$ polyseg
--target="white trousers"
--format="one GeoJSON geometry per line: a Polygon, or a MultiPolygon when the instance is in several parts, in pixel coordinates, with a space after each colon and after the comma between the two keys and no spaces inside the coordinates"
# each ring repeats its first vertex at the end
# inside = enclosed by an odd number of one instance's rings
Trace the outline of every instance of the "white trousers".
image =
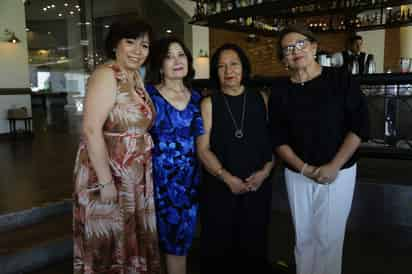
{"type": "Polygon", "coordinates": [[[356,164],[351,167],[340,171],[335,181],[329,185],[321,185],[302,175],[286,168],[285,171],[285,178],[291,211],[295,227],[296,243],[295,248],[296,274],[340,274],[342,266],[342,258],[344,238],[347,220],[349,215],[352,202],[356,175],[356,164]]]}

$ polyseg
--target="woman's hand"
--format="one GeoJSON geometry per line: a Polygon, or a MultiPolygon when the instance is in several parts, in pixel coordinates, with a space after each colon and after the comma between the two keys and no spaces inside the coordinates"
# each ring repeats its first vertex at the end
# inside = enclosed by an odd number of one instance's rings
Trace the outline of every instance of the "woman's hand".
{"type": "Polygon", "coordinates": [[[253,173],[253,174],[244,180],[247,182],[247,186],[249,191],[255,191],[259,189],[265,179],[267,178],[268,174],[264,170],[260,170],[258,171],[253,173]]]}
{"type": "Polygon", "coordinates": [[[117,202],[117,190],[114,184],[115,183],[110,183],[100,188],[101,201],[104,203],[110,203],[117,202]]]}
{"type": "Polygon", "coordinates": [[[227,185],[230,189],[233,194],[240,194],[244,193],[248,191],[248,188],[244,181],[238,177],[234,176],[227,172],[224,172],[221,177],[222,179],[227,185]]]}
{"type": "Polygon", "coordinates": [[[329,184],[333,182],[336,178],[338,174],[339,171],[339,167],[331,163],[330,163],[321,166],[315,170],[315,174],[316,178],[315,179],[318,183],[323,184],[329,184]]]}
{"type": "Polygon", "coordinates": [[[311,165],[307,165],[304,169],[302,174],[307,177],[315,181],[317,180],[317,176],[319,169],[320,168],[311,165]]]}

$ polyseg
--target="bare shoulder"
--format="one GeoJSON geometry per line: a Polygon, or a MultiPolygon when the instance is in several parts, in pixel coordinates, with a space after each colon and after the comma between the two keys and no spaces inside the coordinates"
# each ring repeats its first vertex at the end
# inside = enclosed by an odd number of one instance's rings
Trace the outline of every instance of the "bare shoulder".
{"type": "Polygon", "coordinates": [[[206,111],[210,112],[211,111],[212,103],[211,96],[206,96],[208,97],[204,97],[201,102],[201,107],[202,111],[206,111]]]}
{"type": "Polygon", "coordinates": [[[91,78],[97,78],[103,80],[115,80],[115,78],[114,73],[112,68],[106,65],[99,65],[94,71],[91,76],[91,78]]]}
{"type": "Polygon", "coordinates": [[[210,105],[211,105],[211,96],[207,96],[203,98],[201,102],[201,104],[205,106],[210,105]]]}

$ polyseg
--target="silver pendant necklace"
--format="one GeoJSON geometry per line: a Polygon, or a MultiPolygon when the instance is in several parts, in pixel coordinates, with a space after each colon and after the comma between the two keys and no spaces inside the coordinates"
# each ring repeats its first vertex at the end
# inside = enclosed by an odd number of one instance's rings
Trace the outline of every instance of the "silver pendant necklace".
{"type": "Polygon", "coordinates": [[[229,114],[232,120],[235,131],[234,136],[239,139],[243,138],[244,136],[244,131],[243,133],[244,126],[244,122],[246,110],[246,98],[247,94],[244,90],[243,99],[242,113],[241,120],[241,124],[239,128],[233,114],[226,97],[223,93],[222,95],[229,114]]]}

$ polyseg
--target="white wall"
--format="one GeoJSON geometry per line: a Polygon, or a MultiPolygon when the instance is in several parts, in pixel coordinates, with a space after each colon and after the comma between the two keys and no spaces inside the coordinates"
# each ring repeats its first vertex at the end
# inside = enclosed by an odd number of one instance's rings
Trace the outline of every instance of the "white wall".
{"type": "Polygon", "coordinates": [[[367,31],[359,32],[357,33],[363,37],[363,49],[366,53],[373,54],[375,59],[376,65],[376,72],[383,72],[384,62],[385,40],[385,30],[369,30],[371,31],[367,31]]]}
{"type": "Polygon", "coordinates": [[[192,52],[194,59],[194,67],[196,71],[195,79],[209,79],[209,64],[210,57],[209,46],[209,28],[200,26],[195,26],[195,24],[192,28],[192,52]],[[204,51],[206,51],[209,56],[209,58],[199,58],[198,56],[201,49],[204,51]]]}
{"type": "Polygon", "coordinates": [[[400,57],[411,58],[412,58],[412,28],[411,26],[407,26],[405,27],[401,27],[400,30],[400,57]]]}
{"type": "MultiPolygon", "coordinates": [[[[14,0],[1,0],[0,3],[0,89],[29,88],[29,76],[28,55],[26,34],[25,27],[25,14],[23,2],[14,0]],[[4,41],[7,37],[5,37],[4,30],[7,29],[14,32],[21,42],[16,44],[12,44],[4,41]]],[[[30,95],[0,95],[0,133],[8,133],[8,121],[6,120],[7,110],[12,107],[19,107],[26,106],[31,113],[31,102],[30,95]]],[[[22,127],[19,123],[19,128],[22,127]]]]}

